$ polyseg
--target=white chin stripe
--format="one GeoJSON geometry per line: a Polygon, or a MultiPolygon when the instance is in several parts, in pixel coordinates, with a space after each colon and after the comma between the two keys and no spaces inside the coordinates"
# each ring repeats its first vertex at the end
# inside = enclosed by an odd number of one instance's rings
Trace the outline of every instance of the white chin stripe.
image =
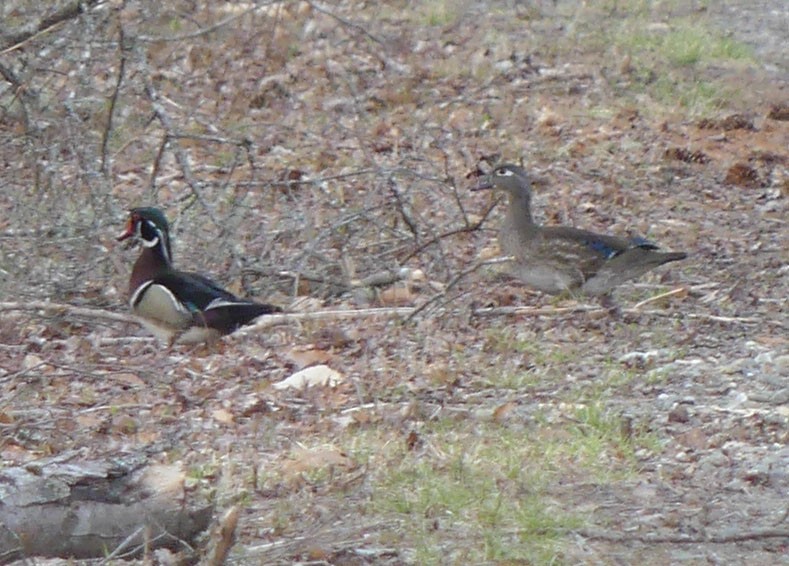
{"type": "Polygon", "coordinates": [[[144,247],[148,248],[152,248],[156,246],[159,242],[159,238],[157,237],[150,241],[141,238],[142,243],[144,247]]]}

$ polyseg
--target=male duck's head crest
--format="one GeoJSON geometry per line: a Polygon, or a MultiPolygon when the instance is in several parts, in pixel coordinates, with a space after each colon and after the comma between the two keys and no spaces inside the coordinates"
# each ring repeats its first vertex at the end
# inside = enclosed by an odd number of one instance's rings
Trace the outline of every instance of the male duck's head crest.
{"type": "Polygon", "coordinates": [[[169,238],[169,224],[165,215],[160,209],[153,207],[139,207],[130,209],[124,232],[117,237],[118,241],[134,238],[140,241],[145,248],[158,248],[168,263],[170,263],[172,256],[169,238]]]}

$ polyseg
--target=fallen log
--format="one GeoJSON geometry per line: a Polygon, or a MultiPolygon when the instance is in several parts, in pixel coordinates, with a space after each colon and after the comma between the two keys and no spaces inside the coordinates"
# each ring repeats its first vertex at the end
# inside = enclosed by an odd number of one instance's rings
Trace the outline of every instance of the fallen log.
{"type": "Polygon", "coordinates": [[[179,466],[150,464],[144,455],[124,455],[114,460],[92,461],[80,460],[76,452],[0,470],[0,564],[32,557],[90,558],[133,557],[161,547],[177,552],[195,553],[195,537],[208,528],[213,512],[212,505],[187,501],[188,496],[184,489],[184,473],[179,466]]]}

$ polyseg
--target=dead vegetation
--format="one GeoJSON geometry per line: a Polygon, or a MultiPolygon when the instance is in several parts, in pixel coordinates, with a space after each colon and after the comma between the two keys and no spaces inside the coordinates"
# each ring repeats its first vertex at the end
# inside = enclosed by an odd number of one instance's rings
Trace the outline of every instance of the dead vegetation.
{"type": "Polygon", "coordinates": [[[66,0],[49,7],[18,0],[0,6],[0,244],[0,456],[8,466],[74,450],[90,460],[137,452],[187,472],[186,488],[202,490],[238,524],[228,562],[242,564],[309,562],[338,564],[703,562],[775,564],[789,545],[787,522],[788,278],[786,69],[719,31],[713,6],[698,13],[683,3],[479,3],[456,0],[370,3],[266,2],[248,3],[66,0]],[[543,221],[648,237],[691,258],[618,291],[622,319],[569,299],[556,303],[505,280],[488,264],[501,206],[469,190],[477,173],[499,159],[524,162],[538,176],[536,208],[543,221]],[[217,350],[163,349],[126,320],[125,285],[134,254],[113,243],[128,206],[162,205],[173,223],[176,265],[212,274],[236,293],[282,304],[295,312],[229,338],[217,350]]]}

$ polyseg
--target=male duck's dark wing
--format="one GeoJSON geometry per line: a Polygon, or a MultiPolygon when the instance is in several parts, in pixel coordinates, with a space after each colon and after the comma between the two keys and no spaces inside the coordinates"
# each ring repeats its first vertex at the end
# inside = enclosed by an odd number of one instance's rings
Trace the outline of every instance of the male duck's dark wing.
{"type": "Polygon", "coordinates": [[[229,302],[240,301],[237,297],[208,278],[195,273],[171,270],[159,274],[153,279],[153,283],[167,288],[182,305],[192,312],[205,310],[214,300],[221,299],[229,302]]]}
{"type": "Polygon", "coordinates": [[[256,302],[239,298],[205,276],[190,272],[172,271],[159,275],[153,283],[165,286],[172,292],[176,299],[192,313],[194,324],[213,328],[223,334],[230,333],[261,315],[277,312],[282,312],[280,308],[273,305],[256,302]]]}

